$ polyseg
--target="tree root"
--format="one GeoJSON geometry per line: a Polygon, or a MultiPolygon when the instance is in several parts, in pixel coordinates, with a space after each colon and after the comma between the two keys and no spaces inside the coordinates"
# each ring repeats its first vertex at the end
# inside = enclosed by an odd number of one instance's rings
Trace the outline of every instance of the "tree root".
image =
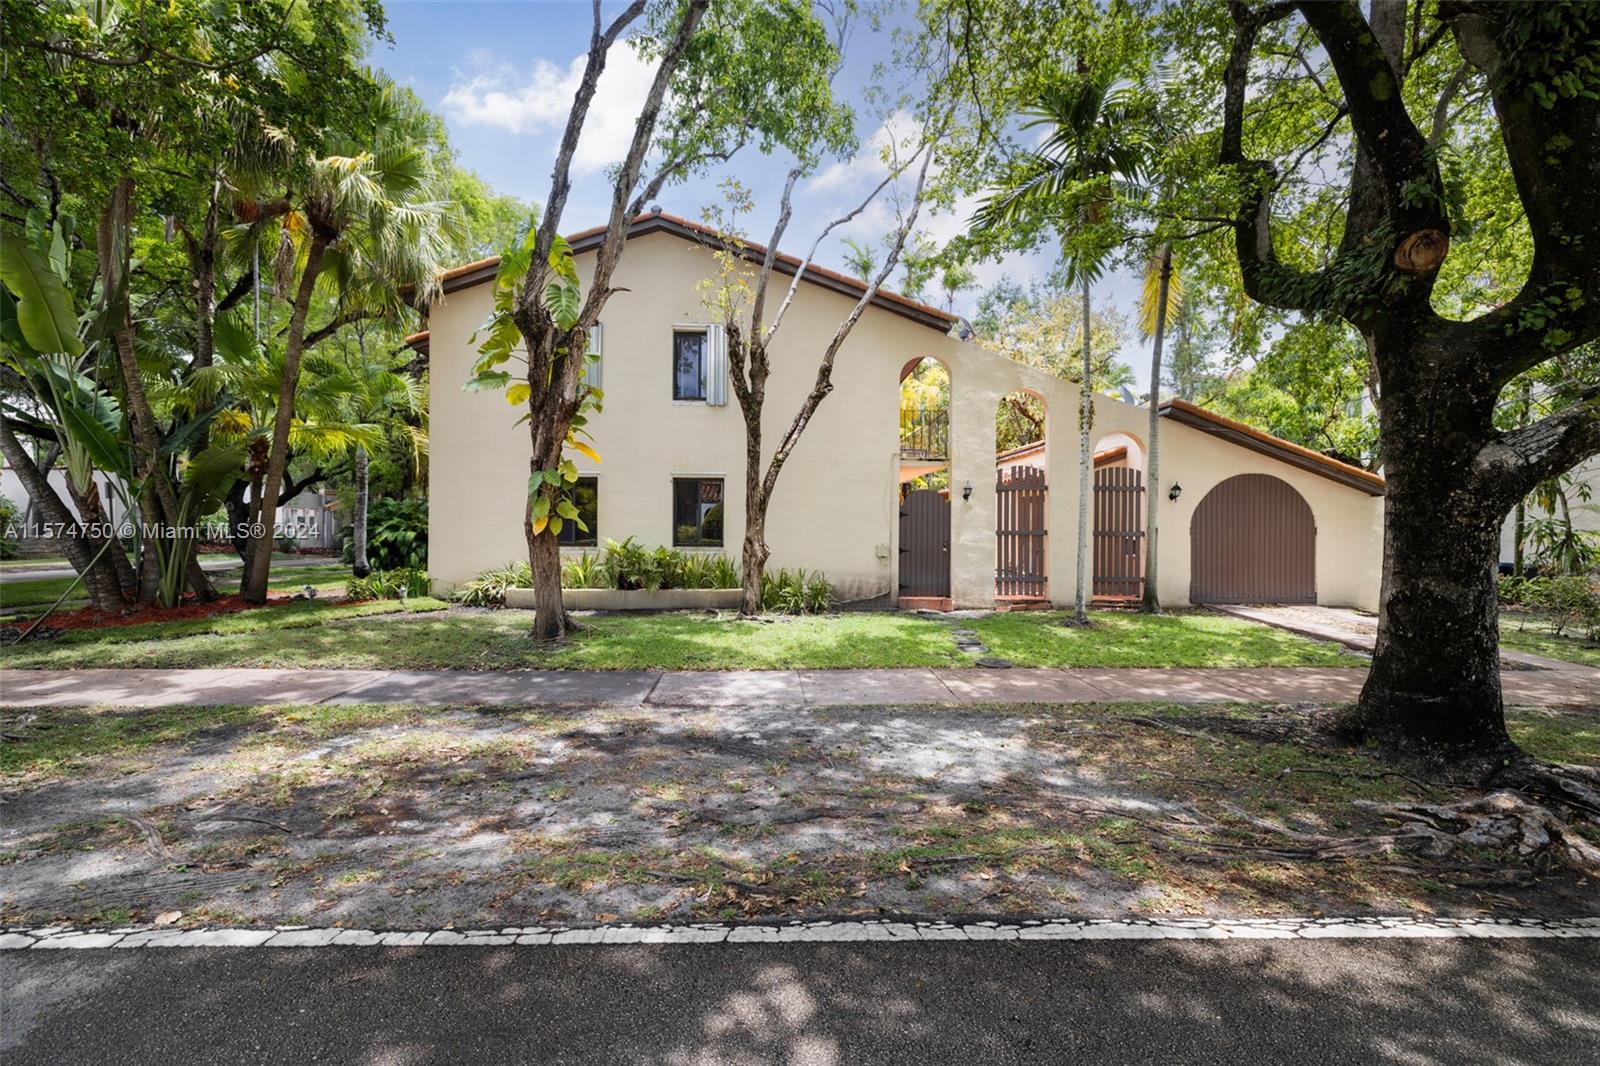
{"type": "Polygon", "coordinates": [[[1355,805],[1400,824],[1398,831],[1389,838],[1397,847],[1433,858],[1446,857],[1462,847],[1512,848],[1523,857],[1536,862],[1547,857],[1589,876],[1600,877],[1600,849],[1585,839],[1551,809],[1532,802],[1513,791],[1503,790],[1445,805],[1382,803],[1356,800],[1355,805]]]}

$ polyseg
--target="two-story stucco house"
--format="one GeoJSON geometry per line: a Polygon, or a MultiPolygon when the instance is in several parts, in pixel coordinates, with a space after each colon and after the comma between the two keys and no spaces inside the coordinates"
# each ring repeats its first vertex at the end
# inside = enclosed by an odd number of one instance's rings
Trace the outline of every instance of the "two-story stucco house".
{"type": "MultiPolygon", "coordinates": [[[[779,480],[767,527],[773,565],[824,571],[845,601],[908,600],[978,608],[1016,597],[1071,603],[1076,555],[1078,395],[1075,385],[994,354],[954,336],[955,316],[892,293],[878,293],[837,357],[833,384],[779,480]],[[936,359],[949,373],[948,419],[932,446],[924,437],[914,453],[902,448],[901,382],[922,359],[936,359]],[[1046,433],[1025,477],[996,466],[996,405],[1020,389],[1043,403],[1046,433]],[[905,491],[912,475],[947,471],[942,491],[905,491]]],[[[1103,596],[1137,595],[1144,556],[1143,491],[1159,494],[1159,592],[1164,602],[1312,602],[1376,607],[1381,567],[1383,479],[1176,400],[1162,406],[1160,485],[1142,485],[1148,409],[1095,395],[1095,449],[1127,449],[1096,476],[1096,591],[1103,596]]],[[[666,213],[636,218],[595,343],[605,409],[589,421],[602,462],[579,461],[591,543],[633,536],[641,542],[738,556],[743,530],[744,425],[728,384],[722,332],[704,304],[702,281],[716,274],[713,231],[666,213]]],[[[502,395],[462,390],[476,354],[470,336],[490,312],[494,259],[448,271],[430,313],[426,343],[431,368],[430,571],[446,587],[526,555],[522,527],[529,461],[526,430],[502,395]]],[[[866,286],[856,279],[810,266],[773,349],[766,440],[776,439],[809,389],[825,343],[866,286]]],[[[599,230],[571,237],[581,275],[590,268],[599,230]]],[[[799,261],[782,257],[777,268],[792,277],[799,261]]],[[[565,535],[575,551],[585,545],[571,525],[565,535]]]]}

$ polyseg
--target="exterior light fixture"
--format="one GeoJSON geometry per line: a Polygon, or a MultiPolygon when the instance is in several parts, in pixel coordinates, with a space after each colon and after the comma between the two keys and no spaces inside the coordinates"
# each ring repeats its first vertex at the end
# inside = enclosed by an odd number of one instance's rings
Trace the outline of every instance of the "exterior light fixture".
{"type": "Polygon", "coordinates": [[[973,485],[970,480],[964,483],[962,491],[962,497],[964,501],[969,501],[973,491],[973,485]]]}
{"type": "Polygon", "coordinates": [[[1178,500],[1182,492],[1182,486],[1175,482],[1169,491],[1168,496],[1169,500],[1175,502],[1178,500]]]}

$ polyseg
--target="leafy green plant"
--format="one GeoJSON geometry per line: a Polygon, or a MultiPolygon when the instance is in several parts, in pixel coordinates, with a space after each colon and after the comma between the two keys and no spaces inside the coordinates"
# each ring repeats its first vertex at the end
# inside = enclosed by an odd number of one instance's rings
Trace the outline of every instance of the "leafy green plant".
{"type": "Polygon", "coordinates": [[[785,567],[775,572],[769,571],[762,576],[762,609],[773,613],[790,614],[821,613],[832,609],[836,599],[834,589],[821,572],[809,572],[802,567],[791,572],[785,567]]]}
{"type": "Polygon", "coordinates": [[[462,584],[454,594],[455,601],[465,606],[486,607],[504,607],[507,590],[515,588],[532,588],[532,572],[527,562],[517,562],[502,568],[482,571],[472,579],[462,584]]]}
{"type": "MultiPolygon", "coordinates": [[[[600,557],[585,551],[575,557],[570,557],[564,560],[562,566],[562,585],[566,588],[594,588],[603,587],[604,575],[600,557]]],[[[531,569],[529,572],[531,582],[531,569]]],[[[524,563],[524,569],[528,569],[524,563]]]]}
{"type": "Polygon", "coordinates": [[[365,577],[353,577],[347,582],[346,591],[347,597],[358,600],[377,599],[375,600],[428,596],[431,591],[431,580],[425,570],[414,568],[373,571],[365,577]]]}
{"type": "Polygon", "coordinates": [[[22,512],[14,502],[8,497],[0,495],[0,560],[17,558],[20,554],[19,540],[22,521],[22,512]]]}
{"type": "Polygon", "coordinates": [[[376,570],[425,569],[427,565],[427,537],[428,517],[426,500],[381,499],[371,504],[369,511],[368,562],[376,570]]]}
{"type": "Polygon", "coordinates": [[[1552,617],[1552,628],[1557,636],[1569,629],[1584,632],[1589,640],[1600,640],[1600,591],[1588,576],[1566,576],[1549,579],[1545,600],[1545,604],[1552,617]]]}

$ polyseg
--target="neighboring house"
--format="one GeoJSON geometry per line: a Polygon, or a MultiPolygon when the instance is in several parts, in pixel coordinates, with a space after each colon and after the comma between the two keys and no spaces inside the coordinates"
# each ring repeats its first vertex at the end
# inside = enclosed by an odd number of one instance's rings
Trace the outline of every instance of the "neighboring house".
{"type": "MultiPolygon", "coordinates": [[[[773,565],[824,571],[846,601],[897,599],[984,608],[997,602],[997,577],[1028,569],[1032,596],[1070,604],[1074,590],[1078,393],[1073,384],[952,337],[956,316],[892,293],[880,292],[837,357],[832,392],[820,406],[779,480],[767,522],[773,565]],[[1014,484],[996,470],[995,415],[1002,398],[1023,389],[1044,402],[1046,439],[1028,463],[1048,472],[1014,484]],[[936,448],[921,440],[905,455],[900,438],[900,384],[923,357],[943,363],[950,380],[948,424],[936,448]],[[928,489],[902,494],[904,460],[923,470],[949,468],[948,497],[928,489]],[[1019,484],[1031,494],[1021,508],[1009,490],[1019,484]]],[[[738,556],[744,527],[744,425],[729,386],[722,328],[704,304],[700,282],[717,274],[714,232],[681,218],[655,212],[635,219],[595,345],[601,360],[590,372],[604,390],[604,410],[588,420],[602,463],[579,459],[581,504],[591,533],[568,526],[562,540],[574,551],[631,535],[643,543],[738,556]]],[[[1160,591],[1163,602],[1315,602],[1376,607],[1381,563],[1383,479],[1177,400],[1162,405],[1160,591]]],[[[462,390],[476,355],[471,336],[490,312],[495,259],[448,271],[418,346],[431,368],[430,573],[446,588],[526,555],[523,527],[529,448],[527,430],[501,394],[462,390]]],[[[810,266],[771,352],[766,440],[777,439],[812,383],[823,347],[866,286],[856,279],[810,266]]],[[[1093,400],[1096,450],[1126,449],[1120,462],[1142,467],[1148,410],[1097,394],[1093,400]]],[[[1143,474],[1119,472],[1118,504],[1116,526],[1098,532],[1136,567],[1142,556],[1143,474]]],[[[590,271],[599,229],[571,236],[580,276],[590,271]]],[[[799,262],[780,256],[774,285],[786,285],[799,262]]]]}
{"type": "MultiPolygon", "coordinates": [[[[1600,536],[1600,456],[1596,456],[1572,470],[1572,483],[1567,490],[1570,503],[1570,515],[1574,529],[1600,536]],[[1587,486],[1590,498],[1586,503],[1582,501],[1579,492],[1581,486],[1587,486]]],[[[1500,551],[1500,561],[1504,567],[1513,566],[1515,556],[1515,514],[1508,517],[1502,528],[1500,551]]],[[[1526,518],[1531,519],[1549,517],[1542,509],[1530,504],[1526,510],[1526,518]]],[[[1532,557],[1532,546],[1525,542],[1525,557],[1532,557]]]]}
{"type": "MultiPolygon", "coordinates": [[[[336,546],[340,522],[335,494],[306,490],[276,510],[276,527],[280,536],[292,537],[301,548],[331,549],[336,546]]],[[[108,519],[131,535],[137,514],[130,520],[120,492],[114,488],[114,479],[97,471],[95,475],[108,519]]],[[[22,512],[28,512],[29,497],[18,475],[9,467],[0,468],[0,494],[10,498],[22,512]]],[[[19,531],[19,538],[47,542],[55,536],[34,510],[19,531]]],[[[67,486],[65,468],[59,466],[49,471],[49,482],[74,518],[80,518],[67,486]]],[[[219,539],[225,538],[226,529],[217,532],[219,539]]],[[[49,544],[42,543],[37,547],[46,548],[49,544]]]]}

